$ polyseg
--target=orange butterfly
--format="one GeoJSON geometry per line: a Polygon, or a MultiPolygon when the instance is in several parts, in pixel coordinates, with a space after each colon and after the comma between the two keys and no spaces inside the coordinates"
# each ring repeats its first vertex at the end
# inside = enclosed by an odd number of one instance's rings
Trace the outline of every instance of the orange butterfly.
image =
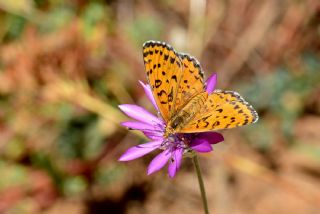
{"type": "Polygon", "coordinates": [[[206,91],[205,84],[203,78],[203,72],[197,60],[189,55],[176,52],[171,46],[163,42],[149,41],[143,45],[143,56],[147,78],[160,113],[162,117],[166,122],[165,137],[175,133],[191,133],[213,131],[232,128],[253,123],[258,120],[258,115],[251,105],[246,102],[237,92],[217,90],[210,94],[206,91]]]}

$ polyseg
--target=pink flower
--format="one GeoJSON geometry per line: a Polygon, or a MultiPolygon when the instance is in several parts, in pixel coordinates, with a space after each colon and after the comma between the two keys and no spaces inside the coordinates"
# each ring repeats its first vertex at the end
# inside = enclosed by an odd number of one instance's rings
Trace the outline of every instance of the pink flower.
{"type": "MultiPolygon", "coordinates": [[[[175,176],[181,165],[183,154],[192,151],[203,153],[212,151],[212,145],[220,142],[224,140],[223,136],[219,133],[215,132],[209,132],[186,134],[181,134],[177,133],[166,138],[163,135],[165,131],[165,122],[160,118],[154,115],[140,106],[129,104],[123,104],[118,107],[128,116],[136,121],[128,121],[120,124],[128,128],[142,131],[146,137],[150,138],[150,142],[142,144],[129,148],[119,159],[119,161],[130,161],[143,156],[155,150],[159,149],[162,151],[149,163],[147,174],[149,175],[161,169],[169,162],[168,173],[171,178],[175,176]]],[[[213,92],[216,84],[216,73],[206,80],[206,89],[209,94],[213,92]]],[[[158,109],[150,88],[149,85],[140,82],[147,96],[158,112],[158,109]]]]}

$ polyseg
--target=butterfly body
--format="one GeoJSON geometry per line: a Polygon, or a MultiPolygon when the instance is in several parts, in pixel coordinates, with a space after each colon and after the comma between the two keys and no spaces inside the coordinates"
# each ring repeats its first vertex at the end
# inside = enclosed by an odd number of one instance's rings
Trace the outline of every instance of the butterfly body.
{"type": "Polygon", "coordinates": [[[181,131],[186,124],[194,118],[199,111],[199,110],[203,109],[206,100],[208,96],[208,92],[204,92],[197,94],[193,97],[174,115],[170,119],[166,127],[165,136],[169,136],[170,134],[177,133],[181,132],[181,131]]]}
{"type": "Polygon", "coordinates": [[[213,131],[232,128],[245,125],[258,121],[258,115],[251,105],[244,100],[237,92],[231,91],[216,90],[211,93],[207,93],[205,84],[203,80],[203,72],[198,61],[194,57],[176,52],[171,46],[163,42],[153,41],[148,41],[143,46],[143,55],[147,78],[160,113],[166,124],[166,128],[164,136],[167,137],[175,133],[192,133],[213,131]]]}

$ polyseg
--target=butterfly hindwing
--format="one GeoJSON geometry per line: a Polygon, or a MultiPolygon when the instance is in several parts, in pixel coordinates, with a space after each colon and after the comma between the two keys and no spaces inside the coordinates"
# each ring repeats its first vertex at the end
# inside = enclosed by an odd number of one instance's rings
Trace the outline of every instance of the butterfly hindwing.
{"type": "Polygon", "coordinates": [[[178,86],[183,72],[180,58],[173,48],[169,45],[165,43],[161,42],[151,41],[147,41],[143,46],[143,55],[146,73],[147,73],[147,78],[160,112],[164,120],[167,121],[172,117],[172,115],[175,111],[175,101],[177,96],[178,90],[178,86]]]}
{"type": "Polygon", "coordinates": [[[251,105],[248,104],[238,93],[231,91],[223,91],[217,90],[208,96],[204,106],[199,111],[197,115],[187,124],[183,128],[180,132],[183,133],[188,133],[199,132],[212,131],[232,128],[245,125],[256,122],[258,120],[258,116],[256,112],[251,105]]]}

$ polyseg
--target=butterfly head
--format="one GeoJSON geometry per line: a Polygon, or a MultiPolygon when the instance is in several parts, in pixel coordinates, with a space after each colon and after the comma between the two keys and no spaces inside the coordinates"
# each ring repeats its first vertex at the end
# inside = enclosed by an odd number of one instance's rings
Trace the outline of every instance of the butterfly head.
{"type": "Polygon", "coordinates": [[[167,137],[172,134],[178,133],[181,128],[182,123],[183,125],[184,119],[184,118],[178,115],[176,115],[173,119],[169,121],[167,125],[165,131],[165,135],[163,136],[167,137]]]}

